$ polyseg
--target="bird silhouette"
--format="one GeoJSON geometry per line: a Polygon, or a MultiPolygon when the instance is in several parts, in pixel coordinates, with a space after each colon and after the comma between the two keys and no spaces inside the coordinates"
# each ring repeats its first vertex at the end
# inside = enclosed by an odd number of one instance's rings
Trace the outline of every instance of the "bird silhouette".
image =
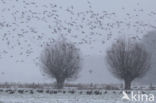
{"type": "MultiPolygon", "coordinates": [[[[85,49],[94,49],[94,47],[97,47],[97,43],[101,42],[100,43],[99,49],[103,49],[102,47],[107,44],[110,40],[115,40],[116,35],[126,35],[134,39],[141,40],[141,38],[148,30],[152,29],[156,29],[155,21],[156,13],[154,10],[145,10],[144,8],[140,8],[140,3],[136,3],[139,7],[139,8],[133,7],[132,11],[128,11],[125,6],[121,7],[120,12],[103,10],[99,11],[95,10],[93,5],[91,1],[86,1],[88,8],[83,10],[77,10],[76,6],[73,5],[66,7],[60,5],[51,1],[47,1],[43,4],[38,1],[30,1],[24,0],[22,1],[18,0],[14,0],[15,3],[11,4],[13,6],[8,6],[9,3],[8,0],[0,0],[1,9],[0,7],[1,14],[0,17],[0,30],[2,31],[0,36],[1,44],[5,45],[6,48],[1,48],[0,53],[2,53],[2,57],[5,57],[7,54],[10,58],[17,57],[11,53],[16,51],[19,57],[23,58],[23,56],[30,57],[34,56],[36,52],[36,48],[42,49],[46,46],[48,46],[56,41],[57,37],[62,34],[65,37],[72,41],[78,48],[85,49]],[[18,5],[22,5],[21,10],[18,5]],[[88,47],[83,48],[85,44],[88,47]]],[[[99,51],[100,54],[104,52],[99,51]]],[[[22,60],[19,58],[18,62],[22,60]]]]}

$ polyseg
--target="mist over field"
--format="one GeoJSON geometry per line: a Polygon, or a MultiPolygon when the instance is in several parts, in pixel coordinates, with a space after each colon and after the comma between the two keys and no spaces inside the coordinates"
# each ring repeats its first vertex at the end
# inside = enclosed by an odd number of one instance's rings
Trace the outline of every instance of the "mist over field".
{"type": "Polygon", "coordinates": [[[155,103],[156,89],[156,18],[156,0],[0,0],[0,103],[150,103],[155,103]]]}
{"type": "Polygon", "coordinates": [[[153,53],[152,60],[153,60],[152,64],[153,71],[151,70],[152,74],[147,75],[142,81],[147,84],[155,83],[155,72],[154,72],[156,58],[155,57],[155,51],[156,49],[155,44],[156,36],[155,38],[156,32],[148,33],[156,29],[156,6],[155,8],[156,1],[154,0],[111,0],[54,0],[10,0],[0,0],[0,45],[1,45],[0,52],[0,62],[1,66],[0,71],[0,82],[21,82],[23,83],[42,82],[40,83],[56,81],[47,77],[41,71],[40,60],[40,56],[45,46],[63,36],[68,40],[74,43],[80,50],[82,58],[82,69],[77,80],[70,82],[75,83],[96,83],[100,84],[119,83],[123,83],[112,76],[112,75],[107,69],[107,65],[105,59],[105,55],[106,51],[117,38],[129,38],[132,40],[138,40],[144,43],[149,49],[153,53]],[[148,34],[153,34],[146,37],[143,35],[148,34]],[[146,43],[148,42],[152,44],[146,43]]]}

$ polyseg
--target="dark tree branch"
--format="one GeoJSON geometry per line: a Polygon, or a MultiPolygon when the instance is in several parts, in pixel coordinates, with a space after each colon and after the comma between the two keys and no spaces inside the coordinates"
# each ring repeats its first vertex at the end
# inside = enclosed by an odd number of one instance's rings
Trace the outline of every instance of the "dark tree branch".
{"type": "Polygon", "coordinates": [[[43,69],[42,70],[51,77],[56,79],[58,88],[62,88],[65,80],[74,79],[72,78],[76,79],[78,74],[80,70],[80,59],[79,50],[71,43],[66,42],[65,40],[62,40],[57,42],[53,45],[46,47],[44,52],[43,53],[41,57],[41,61],[43,65],[43,69]]]}
{"type": "Polygon", "coordinates": [[[129,41],[127,43],[123,40],[118,40],[118,42],[112,45],[112,47],[107,51],[107,55],[106,60],[107,58],[107,63],[109,64],[110,68],[109,70],[117,77],[125,81],[125,89],[130,89],[130,85],[133,80],[140,77],[144,76],[146,73],[150,68],[150,57],[146,50],[145,49],[142,44],[138,43],[133,43],[129,41]]]}

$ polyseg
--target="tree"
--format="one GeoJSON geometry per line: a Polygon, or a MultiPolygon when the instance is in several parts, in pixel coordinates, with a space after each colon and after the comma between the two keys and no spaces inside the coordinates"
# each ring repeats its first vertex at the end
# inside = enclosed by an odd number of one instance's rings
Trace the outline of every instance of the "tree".
{"type": "Polygon", "coordinates": [[[140,81],[138,81],[144,84],[151,84],[151,83],[155,85],[156,84],[156,80],[152,78],[156,78],[156,74],[155,76],[156,72],[156,68],[155,70],[156,64],[156,31],[151,31],[149,32],[145,35],[143,37],[141,41],[145,46],[145,47],[150,54],[152,55],[151,58],[151,69],[150,70],[144,78],[140,81]]]}
{"type": "Polygon", "coordinates": [[[150,56],[141,43],[133,42],[130,41],[126,42],[124,40],[120,39],[117,43],[113,44],[111,48],[107,51],[107,54],[106,59],[108,64],[110,68],[109,69],[112,73],[114,75],[118,78],[122,80],[124,80],[125,85],[125,89],[130,89],[131,85],[131,82],[137,78],[142,77],[144,76],[149,69],[150,67],[150,56]]]}
{"type": "Polygon", "coordinates": [[[80,70],[80,56],[79,51],[72,43],[68,43],[65,39],[58,41],[53,45],[47,46],[44,51],[42,55],[41,56],[41,61],[43,65],[43,69],[42,69],[44,73],[46,73],[49,77],[57,79],[56,80],[58,90],[59,89],[63,88],[63,83],[64,85],[65,80],[76,79],[80,70]]]}

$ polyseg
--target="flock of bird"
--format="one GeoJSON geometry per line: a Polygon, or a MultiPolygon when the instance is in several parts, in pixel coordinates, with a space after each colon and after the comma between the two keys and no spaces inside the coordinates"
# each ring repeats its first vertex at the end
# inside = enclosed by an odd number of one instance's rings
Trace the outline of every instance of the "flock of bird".
{"type": "MultiPolygon", "coordinates": [[[[121,7],[120,12],[113,11],[95,11],[92,5],[94,5],[90,1],[86,1],[88,8],[89,9],[85,10],[79,11],[72,5],[68,7],[64,7],[54,3],[52,0],[48,0],[43,3],[39,2],[41,0],[11,0],[13,1],[7,0],[0,0],[0,13],[1,11],[0,18],[0,46],[1,44],[0,53],[1,58],[8,56],[16,60],[16,62],[24,62],[24,57],[34,57],[34,60],[38,60],[39,56],[34,54],[38,54],[38,50],[42,49],[47,45],[56,41],[62,34],[66,38],[73,42],[77,47],[84,49],[90,49],[92,50],[99,45],[99,48],[103,49],[104,45],[109,41],[113,39],[119,35],[125,35],[130,37],[133,39],[141,40],[141,36],[145,34],[149,30],[156,29],[156,25],[152,24],[155,20],[154,19],[156,16],[156,11],[147,11],[142,8],[135,8],[130,12],[125,9],[127,8],[121,7]],[[87,48],[81,48],[85,46],[87,48]]],[[[102,53],[100,49],[98,53],[102,53]]],[[[136,4],[139,6],[139,3],[136,4]]]]}

